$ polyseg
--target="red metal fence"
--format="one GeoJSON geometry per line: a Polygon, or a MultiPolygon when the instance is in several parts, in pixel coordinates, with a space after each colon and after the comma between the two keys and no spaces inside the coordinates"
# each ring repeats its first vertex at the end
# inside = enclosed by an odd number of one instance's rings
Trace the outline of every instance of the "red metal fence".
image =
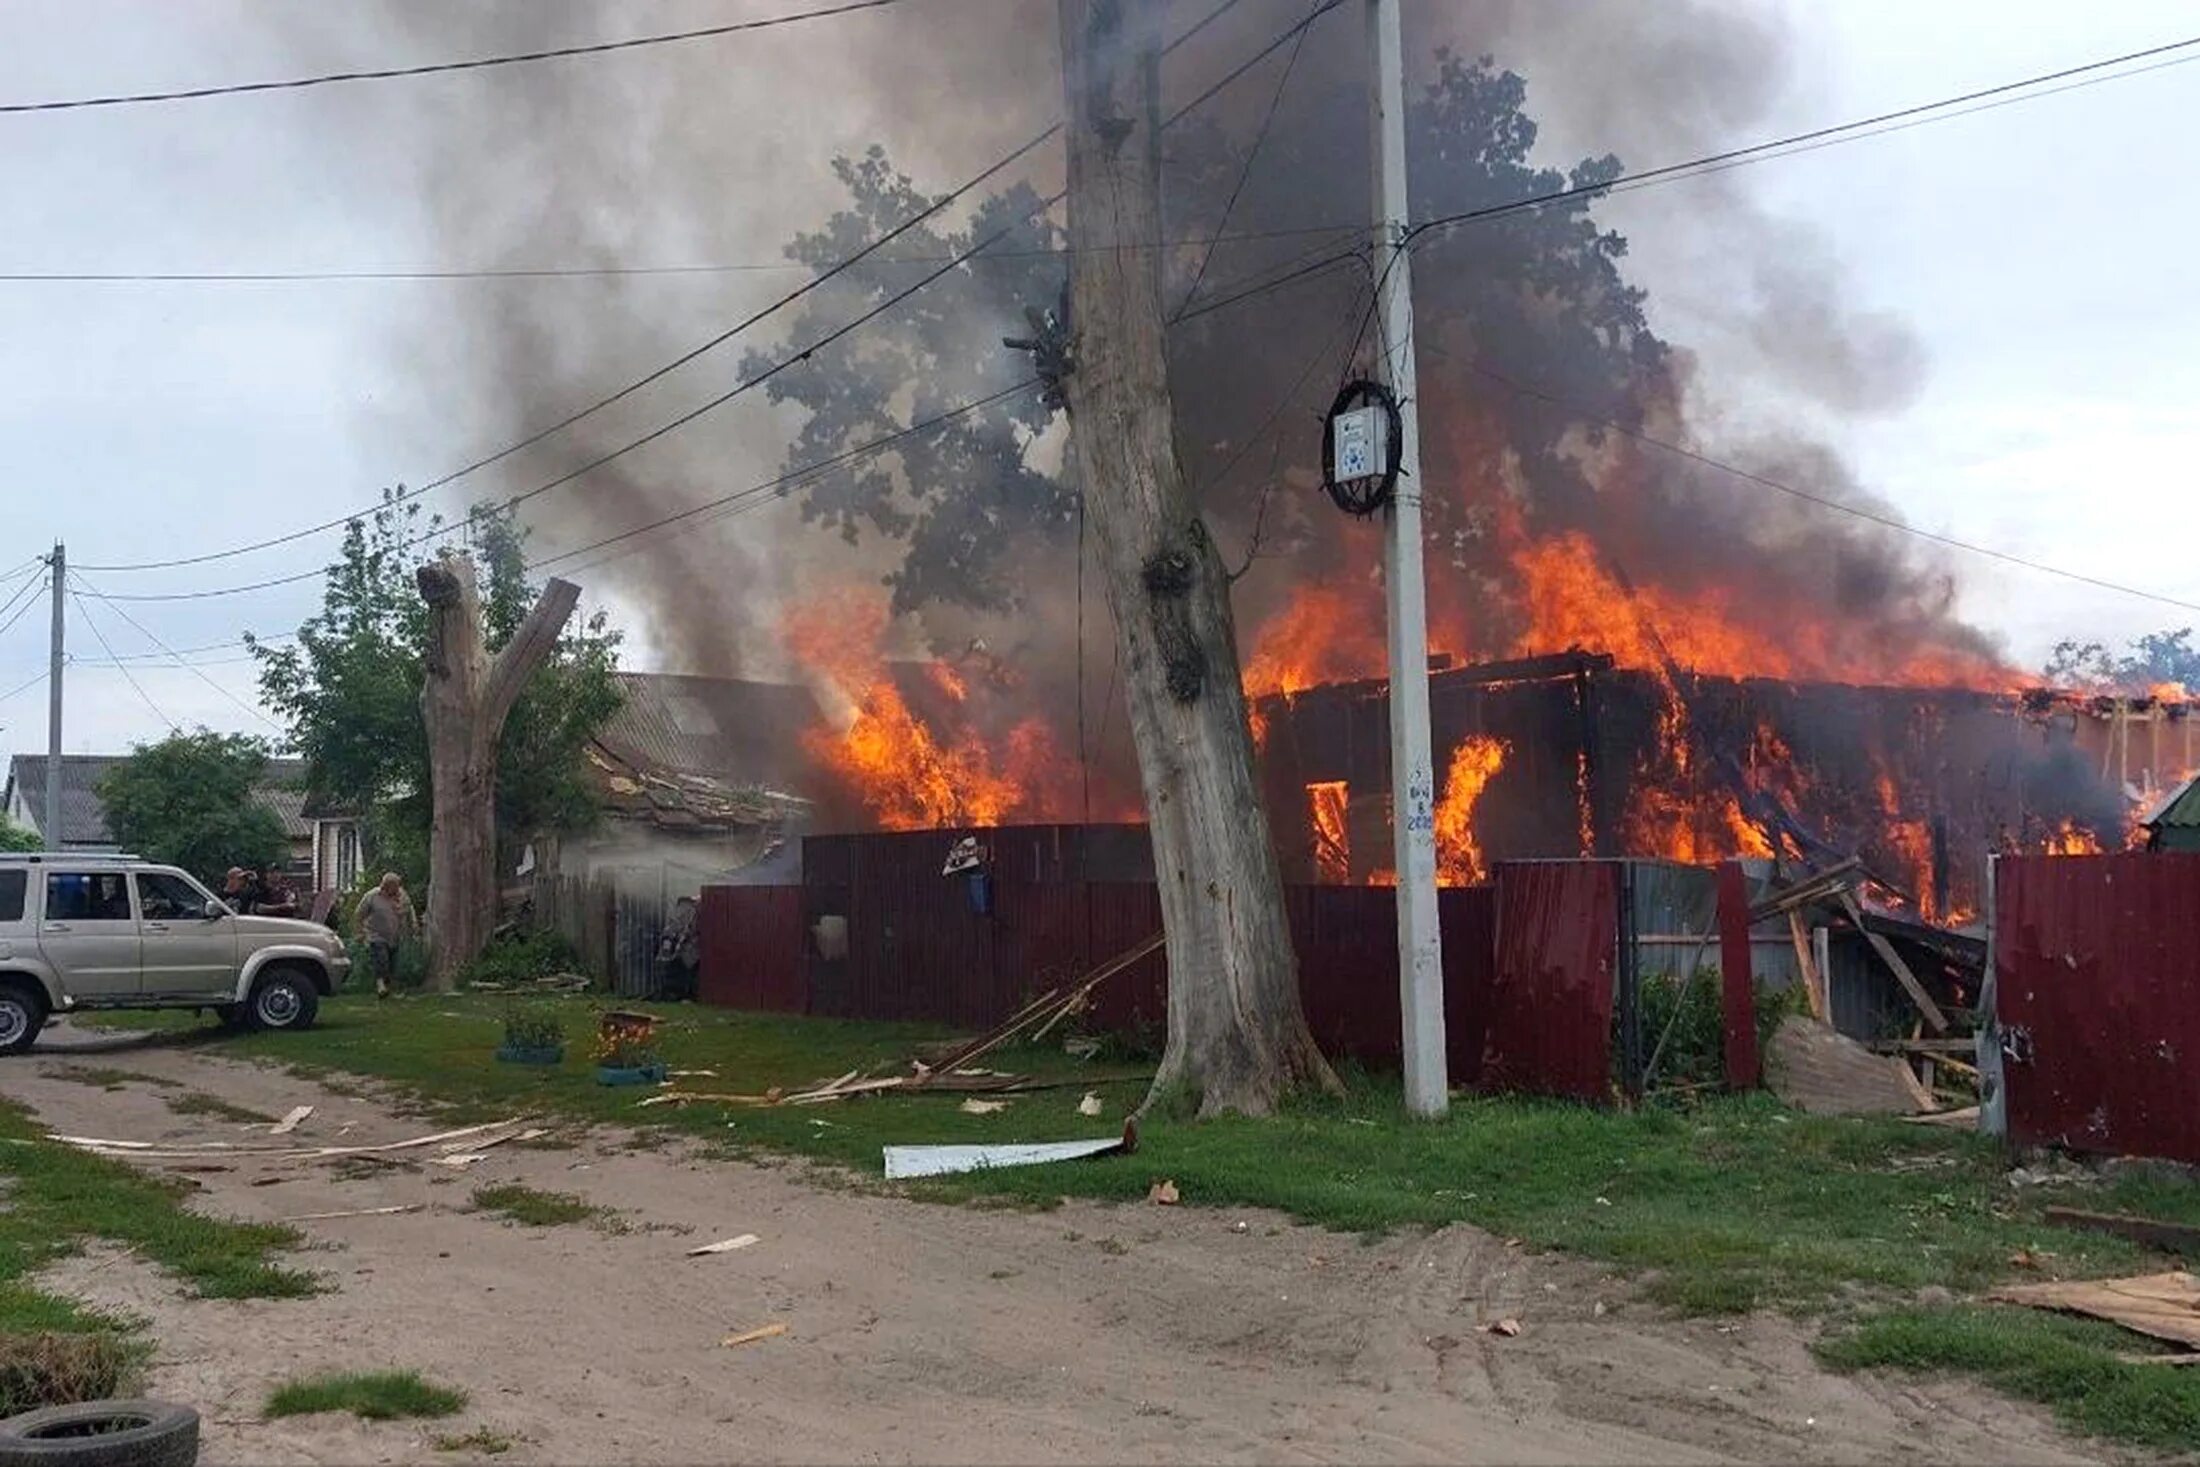
{"type": "Polygon", "coordinates": [[[1551,862],[1502,863],[1497,870],[1494,959],[1487,989],[1481,1066],[1471,1081],[1484,1089],[1523,1090],[1598,1100],[1609,1094],[1619,914],[1619,869],[1615,862],[1551,862]]]}
{"type": "Polygon", "coordinates": [[[2141,853],[2083,857],[2002,857],[1994,865],[1994,1009],[2000,1037],[2008,1139],[2015,1144],[2056,1144],[2087,1151],[2159,1157],[2200,1163],[2200,1106],[2194,1081],[2200,1074],[2200,854],[2141,853]]]}
{"type": "Polygon", "coordinates": [[[703,888],[698,908],[697,931],[700,960],[697,996],[701,1001],[725,1007],[788,1013],[807,1012],[808,996],[801,888],[784,886],[703,888]]]}
{"type": "MultiPolygon", "coordinates": [[[[721,1005],[851,1018],[931,1021],[975,1031],[996,1023],[1036,994],[1136,945],[1161,928],[1158,894],[1150,880],[1076,880],[1079,869],[1136,870],[1117,853],[1080,851],[1052,831],[999,842],[985,883],[940,874],[940,838],[867,837],[809,843],[803,887],[705,889],[701,910],[702,998],[721,1005]]],[[[1501,985],[1495,966],[1498,892],[1489,886],[1441,891],[1448,1061],[1454,1082],[1602,1098],[1609,1049],[1616,903],[1613,867],[1573,876],[1554,874],[1516,879],[1553,884],[1556,900],[1526,902],[1513,919],[1514,982],[1501,985]],[[1555,997],[1539,989],[1555,975],[1564,991],[1555,997]],[[1601,1017],[1603,1037],[1584,1032],[1601,1017]]],[[[1288,886],[1284,893],[1310,1029],[1328,1055],[1379,1065],[1396,1064],[1401,1049],[1394,892],[1380,887],[1288,886]]],[[[1097,989],[1088,1021],[1094,1028],[1159,1042],[1166,1030],[1166,957],[1157,953],[1097,989]]]]}

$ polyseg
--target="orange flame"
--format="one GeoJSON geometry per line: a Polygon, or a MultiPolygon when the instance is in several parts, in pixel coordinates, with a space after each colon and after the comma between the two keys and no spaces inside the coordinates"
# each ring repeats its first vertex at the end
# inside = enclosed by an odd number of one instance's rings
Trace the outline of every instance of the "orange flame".
{"type": "Polygon", "coordinates": [[[1348,782],[1344,781],[1313,782],[1306,786],[1311,827],[1314,835],[1314,859],[1317,882],[1340,885],[1350,883],[1350,848],[1347,821],[1348,782]]]}
{"type": "Polygon", "coordinates": [[[1509,748],[1503,741],[1478,733],[1461,741],[1454,751],[1448,769],[1443,797],[1434,814],[1434,832],[1437,848],[1439,885],[1458,886],[1477,884],[1487,879],[1484,855],[1473,828],[1473,812],[1485,789],[1502,767],[1509,748]]]}
{"type": "Polygon", "coordinates": [[[2103,847],[2097,836],[2091,831],[2078,826],[2066,818],[2048,836],[2044,844],[2044,854],[2064,856],[2103,854],[2103,847]]]}
{"type": "MultiPolygon", "coordinates": [[[[1074,761],[1063,757],[1044,718],[1016,720],[994,743],[972,728],[946,733],[930,727],[914,713],[893,678],[882,652],[889,621],[883,599],[854,604],[838,599],[791,609],[782,621],[782,639],[801,664],[829,680],[854,704],[852,718],[840,732],[814,728],[804,735],[808,752],[862,802],[882,828],[899,830],[997,824],[1016,819],[1042,819],[1071,813],[1056,807],[1079,785],[1074,761]]],[[[935,662],[924,666],[924,680],[951,705],[964,705],[970,692],[956,670],[935,662]]]]}

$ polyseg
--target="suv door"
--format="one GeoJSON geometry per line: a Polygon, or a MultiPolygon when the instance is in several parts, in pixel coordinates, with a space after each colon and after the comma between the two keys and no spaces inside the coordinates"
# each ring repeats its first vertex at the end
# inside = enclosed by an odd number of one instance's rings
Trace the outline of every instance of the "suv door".
{"type": "Polygon", "coordinates": [[[237,919],[224,908],[218,917],[206,917],[210,896],[190,880],[174,872],[141,871],[134,874],[142,940],[142,992],[149,996],[227,993],[234,989],[238,944],[237,919]]]}
{"type": "Polygon", "coordinates": [[[141,990],[141,940],[126,873],[120,870],[46,870],[39,940],[44,957],[60,978],[66,995],[79,1000],[134,997],[141,990]]]}

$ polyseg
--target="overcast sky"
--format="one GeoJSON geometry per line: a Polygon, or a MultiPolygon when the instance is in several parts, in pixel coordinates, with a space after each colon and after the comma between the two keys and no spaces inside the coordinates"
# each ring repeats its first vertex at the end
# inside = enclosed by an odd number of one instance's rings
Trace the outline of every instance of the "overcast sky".
{"type": "MultiPolygon", "coordinates": [[[[2192,64],[1748,168],[1724,179],[1793,233],[1794,269],[1841,271],[1851,307],[1906,326],[1923,348],[1923,384],[1893,410],[1822,423],[1873,486],[1919,526],[2198,603],[2193,467],[2200,459],[2200,313],[2190,242],[2200,231],[2200,197],[2186,184],[2200,66],[2192,64]]],[[[81,565],[166,559],[280,534],[369,502],[384,484],[425,481],[496,445],[499,428],[433,390],[454,351],[444,324],[470,291],[548,291],[617,351],[602,376],[617,383],[668,352],[657,325],[718,319],[785,287],[786,276],[758,274],[606,282],[0,283],[0,577],[59,538],[81,565]]],[[[419,206],[424,120],[455,94],[494,108],[505,72],[108,111],[0,118],[0,273],[345,270],[561,262],[560,244],[485,206],[478,249],[463,250],[419,206]]],[[[2200,32],[2200,5],[2128,1],[2091,7],[2013,0],[1848,0],[1751,9],[1786,40],[1771,99],[1732,145],[1848,119],[2200,32]]],[[[0,102],[435,60],[434,36],[345,27],[335,8],[240,0],[5,0],[0,102]]],[[[801,88],[760,98],[751,145],[773,170],[775,209],[831,199],[829,160],[876,135],[894,138],[897,158],[962,173],[1046,119],[1033,115],[929,130],[921,106],[825,106],[840,45],[830,28],[867,25],[861,17],[712,42],[710,59],[647,54],[560,64],[583,109],[597,68],[738,63],[801,88]]],[[[198,672],[134,662],[143,698],[101,657],[151,652],[148,637],[97,603],[71,619],[69,750],[118,750],[175,722],[258,732],[252,670],[235,652],[206,653],[198,672]]],[[[1769,410],[1750,380],[1752,355],[1708,293],[1702,232],[1671,227],[1700,185],[1682,184],[1607,200],[1599,215],[1627,233],[1661,333],[1701,354],[1708,400],[1742,417],[1769,410]]],[[[2031,665],[2063,634],[2117,640],[2200,616],[1959,554],[1964,612],[2031,665]]],[[[559,1],[501,14],[482,34],[554,44],[801,8],[799,0],[676,0],[614,7],[559,1]]],[[[129,607],[148,631],[178,649],[289,629],[318,601],[303,584],[239,596],[129,607]]],[[[1616,148],[1638,167],[1664,161],[1655,125],[1624,125],[1524,57],[1500,58],[1528,72],[1550,162],[1616,148]]],[[[322,563],[330,536],[282,550],[176,570],[89,576],[102,591],[183,591],[279,576],[322,563]]],[[[739,484],[770,473],[786,424],[761,406],[708,445],[739,484]]],[[[41,610],[0,631],[0,695],[36,676],[46,654],[41,610]]],[[[664,238],[662,261],[771,259],[771,232],[664,238]]],[[[0,749],[44,748],[44,688],[0,699],[0,749]]],[[[1027,0],[908,0],[912,5],[1025,5],[1027,0]]],[[[619,612],[616,585],[591,584],[619,612]]]]}

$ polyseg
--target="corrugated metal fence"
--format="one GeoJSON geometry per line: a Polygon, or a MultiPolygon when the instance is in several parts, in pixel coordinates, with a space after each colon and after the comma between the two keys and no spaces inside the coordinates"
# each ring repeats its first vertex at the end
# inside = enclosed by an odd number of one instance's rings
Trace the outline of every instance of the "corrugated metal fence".
{"type": "Polygon", "coordinates": [[[2200,1161],[2200,854],[2141,853],[2082,857],[2000,857],[1993,863],[1993,1010],[2010,1142],[2022,1145],[2055,1144],[2095,1152],[2200,1161]]]}
{"type": "MultiPolygon", "coordinates": [[[[701,913],[703,997],[732,1006],[862,1019],[941,1022],[967,1031],[988,1028],[1043,991],[1135,946],[1161,928],[1158,893],[1135,857],[1106,831],[1036,829],[988,833],[994,856],[983,879],[942,875],[940,858],[954,836],[870,836],[806,841],[802,888],[706,888],[701,913]]],[[[1441,891],[1448,1054],[1453,1083],[1600,1099],[1609,1097],[1622,868],[1611,861],[1501,867],[1498,885],[1441,891]]],[[[1395,1064],[1400,1047],[1395,896],[1388,888],[1293,885],[1284,890],[1309,1026],[1327,1054],[1374,1064],[1395,1064]]],[[[1166,1029],[1166,959],[1158,953],[1098,989],[1088,1025],[1159,1042],[1166,1029]]]]}

